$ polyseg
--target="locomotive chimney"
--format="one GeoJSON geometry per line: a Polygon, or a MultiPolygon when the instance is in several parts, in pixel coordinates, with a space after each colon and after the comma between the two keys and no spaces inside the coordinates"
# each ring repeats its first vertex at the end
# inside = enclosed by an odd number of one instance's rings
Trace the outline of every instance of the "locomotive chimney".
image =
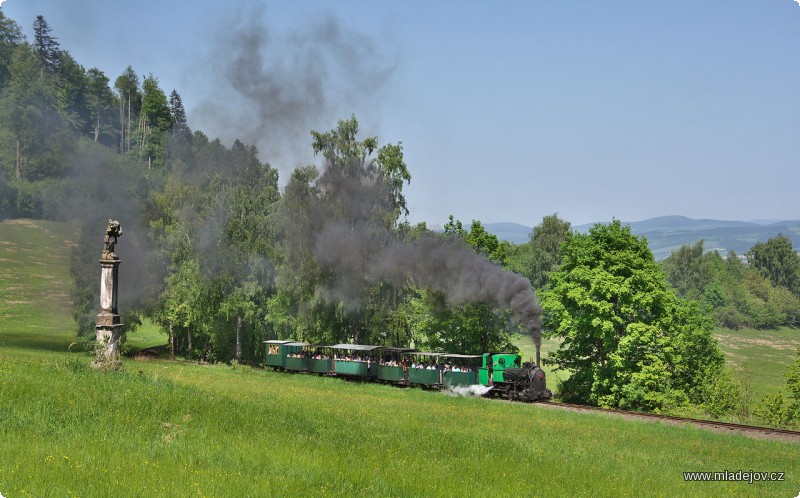
{"type": "Polygon", "coordinates": [[[536,361],[535,365],[540,368],[541,334],[541,327],[540,316],[541,310],[539,309],[537,314],[534,315],[528,322],[528,330],[530,335],[533,340],[535,347],[536,357],[536,361]]]}

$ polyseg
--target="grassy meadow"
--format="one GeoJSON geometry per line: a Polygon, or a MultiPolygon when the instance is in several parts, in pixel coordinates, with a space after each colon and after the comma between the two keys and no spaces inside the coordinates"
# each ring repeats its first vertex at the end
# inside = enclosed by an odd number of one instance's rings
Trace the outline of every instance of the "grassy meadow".
{"type": "Polygon", "coordinates": [[[744,384],[749,386],[751,405],[755,404],[765,395],[775,393],[786,385],[785,373],[788,365],[795,360],[800,343],[800,330],[786,327],[775,330],[759,330],[749,329],[733,330],[718,328],[714,332],[720,347],[725,354],[729,364],[739,375],[744,384]]]}
{"type": "MultiPolygon", "coordinates": [[[[445,394],[225,365],[201,365],[179,361],[125,359],[121,372],[92,371],[86,352],[66,352],[74,339],[68,299],[69,228],[52,223],[0,222],[0,369],[0,492],[4,496],[233,496],[295,495],[480,496],[488,494],[519,496],[795,496],[800,489],[800,444],[712,432],[689,427],[626,420],[603,414],[572,413],[546,407],[451,396],[445,394]],[[785,471],[785,482],[683,482],[683,471],[785,471]],[[37,264],[44,256],[51,264],[44,268],[37,264]],[[54,245],[43,248],[42,234],[54,245]]],[[[129,338],[129,346],[141,348],[165,342],[157,327],[147,323],[129,338]]]]}
{"type": "Polygon", "coordinates": [[[478,496],[490,491],[499,495],[606,496],[793,495],[800,483],[800,444],[752,439],[685,427],[624,420],[601,414],[570,413],[539,406],[516,404],[308,376],[239,368],[160,361],[126,361],[123,372],[105,373],[90,370],[85,355],[0,351],[0,491],[6,496],[120,496],[224,496],[301,495],[478,496]],[[753,470],[786,472],[786,483],[685,483],[683,471],[753,470]]]}
{"type": "Polygon", "coordinates": [[[30,348],[38,350],[65,351],[70,342],[75,340],[75,323],[71,315],[70,286],[71,279],[69,268],[71,250],[77,237],[75,225],[37,220],[6,220],[0,223],[0,347],[30,348]]]}

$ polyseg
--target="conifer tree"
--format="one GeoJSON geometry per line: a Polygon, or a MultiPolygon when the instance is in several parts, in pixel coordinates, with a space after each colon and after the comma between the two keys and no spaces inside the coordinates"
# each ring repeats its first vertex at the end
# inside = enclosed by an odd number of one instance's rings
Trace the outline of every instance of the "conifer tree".
{"type": "Polygon", "coordinates": [[[170,111],[172,120],[172,132],[173,136],[182,139],[188,139],[191,133],[187,123],[186,115],[182,100],[177,91],[173,89],[170,95],[169,100],[170,111]]]}
{"type": "Polygon", "coordinates": [[[56,37],[50,35],[51,29],[49,25],[42,15],[38,15],[35,20],[33,25],[34,33],[34,48],[41,62],[43,70],[47,70],[51,74],[56,74],[60,66],[60,47],[56,37]]]}

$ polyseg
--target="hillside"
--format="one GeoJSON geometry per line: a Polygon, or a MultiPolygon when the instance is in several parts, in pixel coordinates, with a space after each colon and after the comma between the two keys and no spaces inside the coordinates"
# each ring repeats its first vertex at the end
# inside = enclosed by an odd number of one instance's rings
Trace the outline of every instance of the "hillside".
{"type": "Polygon", "coordinates": [[[498,223],[489,223],[484,225],[487,231],[495,235],[501,240],[506,240],[515,244],[519,244],[527,242],[529,239],[532,228],[521,224],[508,222],[502,222],[498,223]]]}
{"type": "MultiPolygon", "coordinates": [[[[641,221],[623,223],[629,225],[633,233],[639,236],[646,236],[651,249],[657,260],[666,258],[676,249],[683,245],[695,243],[700,240],[704,240],[706,250],[719,250],[723,255],[732,249],[741,255],[758,242],[763,242],[782,233],[790,238],[795,248],[800,247],[800,221],[792,220],[772,221],[768,220],[752,221],[732,221],[705,219],[696,220],[682,216],[664,216],[641,221]]],[[[516,244],[528,241],[532,228],[514,223],[490,223],[485,225],[486,229],[500,238],[516,244]]],[[[577,232],[586,233],[594,223],[573,226],[577,232]]]]}
{"type": "Polygon", "coordinates": [[[0,223],[0,320],[0,346],[22,346],[61,351],[65,351],[70,342],[74,340],[76,327],[71,315],[71,278],[69,268],[71,249],[77,237],[75,225],[37,220],[5,220],[0,223]]]}
{"type": "Polygon", "coordinates": [[[601,414],[569,413],[533,405],[515,404],[309,376],[162,361],[127,361],[122,373],[103,374],[87,369],[84,355],[17,353],[0,348],[0,459],[0,488],[5,496],[50,495],[110,496],[129,493],[146,496],[202,495],[207,496],[330,495],[411,496],[479,496],[489,491],[501,495],[587,496],[658,495],[714,496],[756,493],[767,496],[792,496],[798,483],[794,477],[800,473],[800,445],[761,440],[685,427],[626,420],[601,414]],[[683,471],[720,469],[786,471],[787,482],[748,483],[684,483],[683,471]]]}

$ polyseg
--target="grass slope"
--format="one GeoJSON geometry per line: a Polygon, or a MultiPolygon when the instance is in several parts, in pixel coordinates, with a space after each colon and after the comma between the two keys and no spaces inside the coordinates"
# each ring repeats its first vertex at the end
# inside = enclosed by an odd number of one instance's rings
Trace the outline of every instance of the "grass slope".
{"type": "MultiPolygon", "coordinates": [[[[565,496],[694,496],[743,495],[794,496],[800,487],[800,445],[615,418],[602,414],[567,413],[542,407],[493,401],[309,376],[179,362],[126,360],[123,372],[104,373],[90,370],[86,353],[66,353],[74,328],[67,310],[69,227],[39,222],[0,222],[1,315],[0,330],[0,492],[6,496],[235,496],[331,494],[338,495],[441,496],[518,495],[565,496]],[[686,483],[683,471],[785,471],[787,481],[752,483],[726,482],[686,483]]],[[[139,336],[143,345],[160,339],[152,325],[139,336]]]]}
{"type": "Polygon", "coordinates": [[[88,369],[85,355],[23,352],[13,355],[0,351],[0,492],[10,496],[76,495],[89,496],[135,495],[140,496],[169,495],[237,496],[334,494],[339,495],[439,496],[518,495],[569,496],[689,496],[754,495],[793,496],[800,483],[800,445],[758,440],[690,428],[623,420],[600,414],[568,413],[536,406],[500,402],[310,376],[159,361],[128,361],[124,372],[106,374],[88,369]],[[684,483],[683,471],[753,470],[786,472],[787,481],[780,483],[684,483]]]}
{"type": "Polygon", "coordinates": [[[714,334],[730,365],[740,374],[743,381],[748,384],[751,395],[751,404],[757,403],[763,396],[776,392],[785,386],[787,367],[795,360],[800,343],[800,330],[783,327],[777,330],[760,330],[750,329],[732,330],[720,328],[715,330],[714,334]]]}
{"type": "Polygon", "coordinates": [[[72,247],[77,236],[74,225],[56,222],[20,220],[7,220],[0,223],[0,346],[29,348],[64,351],[75,338],[76,326],[71,314],[69,261],[72,247]]]}

